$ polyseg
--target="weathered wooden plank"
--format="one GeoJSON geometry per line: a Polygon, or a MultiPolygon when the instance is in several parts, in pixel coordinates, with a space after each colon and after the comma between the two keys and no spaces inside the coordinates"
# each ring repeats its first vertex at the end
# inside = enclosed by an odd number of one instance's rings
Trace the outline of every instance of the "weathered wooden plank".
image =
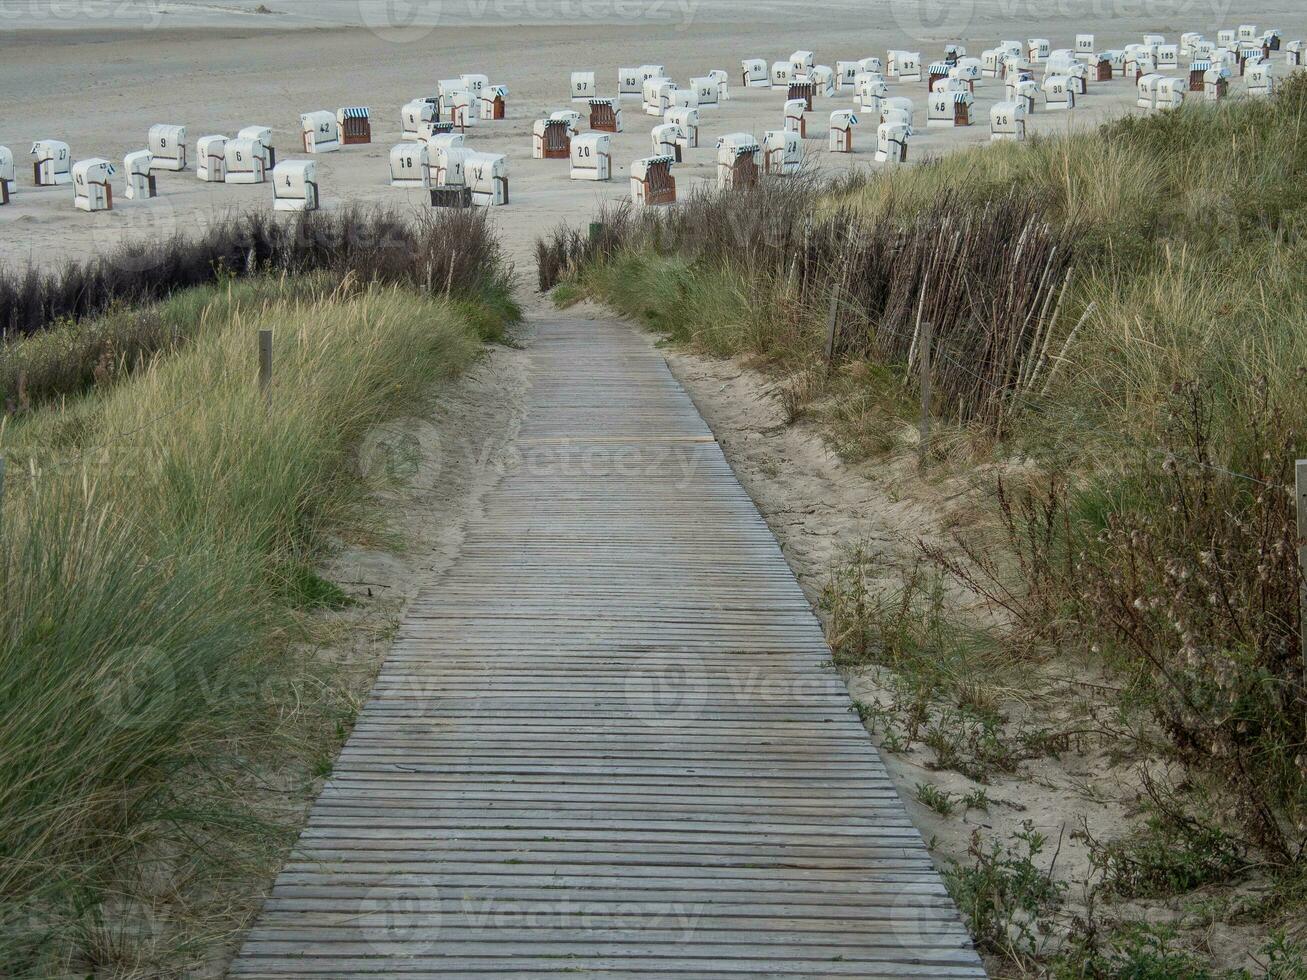
{"type": "Polygon", "coordinates": [[[534,381],[518,444],[520,455],[466,526],[459,560],[412,604],[367,704],[231,973],[240,977],[697,977],[978,977],[984,974],[930,858],[851,707],[816,619],[772,536],[694,407],[647,342],[619,325],[564,319],[540,325],[532,347],[534,381]]]}

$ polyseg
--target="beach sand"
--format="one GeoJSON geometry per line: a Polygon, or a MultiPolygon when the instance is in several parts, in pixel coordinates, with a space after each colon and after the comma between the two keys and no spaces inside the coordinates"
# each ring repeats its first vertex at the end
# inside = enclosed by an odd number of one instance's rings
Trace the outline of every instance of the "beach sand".
{"type": "MultiPolygon", "coordinates": [[[[702,111],[701,143],[674,172],[681,192],[715,179],[715,138],[723,133],[781,128],[784,92],[739,87],[739,62],[747,56],[781,61],[797,48],[813,49],[820,64],[880,55],[895,47],[921,51],[925,62],[940,57],[945,42],[961,40],[973,56],[1005,37],[1048,36],[1057,46],[1071,46],[1077,31],[1094,31],[1099,48],[1120,46],[1152,30],[1176,39],[1183,30],[1215,31],[1245,22],[1282,29],[1287,39],[1307,34],[1307,12],[1281,0],[1263,4],[1233,0],[964,0],[949,7],[897,0],[867,3],[696,0],[267,0],[268,14],[251,0],[204,3],[185,0],[7,0],[0,12],[0,89],[6,96],[0,142],[15,152],[19,178],[12,205],[0,209],[0,263],[46,267],[110,248],[119,241],[200,228],[217,217],[246,209],[271,210],[272,188],[201,183],[191,171],[158,174],[160,197],[148,202],[127,201],[117,178],[114,211],[92,215],[74,210],[72,187],[33,188],[28,153],[32,140],[49,137],[70,143],[75,160],[100,155],[120,164],[125,153],[142,148],[154,122],[187,125],[192,155],[197,138],[259,124],[273,128],[279,160],[300,157],[299,113],[356,104],[372,108],[374,144],[316,157],[325,208],[358,202],[423,208],[421,192],[389,187],[388,150],[400,141],[399,108],[410,99],[435,94],[438,79],[476,71],[510,87],[507,119],[468,131],[468,146],[510,156],[511,205],[493,212],[511,256],[527,276],[533,238],[560,221],[583,226],[602,200],[629,196],[628,163],[653,152],[649,132],[657,120],[641,113],[638,99],[624,102],[624,132],[613,139],[614,181],[604,184],[568,180],[568,163],[530,159],[532,122],[568,105],[570,71],[596,70],[600,95],[615,95],[618,67],[656,62],[682,83],[720,67],[732,77],[732,101],[702,111]]],[[[910,144],[910,161],[920,161],[958,146],[988,142],[988,108],[1002,97],[1002,83],[987,79],[978,87],[974,127],[954,129],[925,127],[926,82],[891,83],[891,95],[909,95],[917,105],[917,134],[910,144]]],[[[851,91],[817,100],[806,148],[811,165],[829,172],[874,166],[875,120],[862,119],[852,156],[826,150],[828,113],[854,105],[851,91]]],[[[1030,132],[1045,134],[1133,110],[1134,86],[1122,80],[1092,88],[1075,113],[1037,111],[1030,132]]]]}

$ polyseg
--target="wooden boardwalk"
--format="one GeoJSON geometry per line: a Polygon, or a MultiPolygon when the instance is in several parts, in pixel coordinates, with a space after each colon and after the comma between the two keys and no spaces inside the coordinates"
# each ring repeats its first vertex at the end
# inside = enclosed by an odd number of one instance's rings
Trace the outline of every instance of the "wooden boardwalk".
{"type": "Polygon", "coordinates": [[[530,977],[534,976],[745,977],[979,977],[985,975],[923,846],[832,668],[822,631],[771,534],[686,394],[648,343],[620,324],[560,319],[539,324],[533,347],[533,386],[520,440],[522,460],[489,494],[454,567],[414,605],[296,848],[231,970],[234,977],[530,977]]]}

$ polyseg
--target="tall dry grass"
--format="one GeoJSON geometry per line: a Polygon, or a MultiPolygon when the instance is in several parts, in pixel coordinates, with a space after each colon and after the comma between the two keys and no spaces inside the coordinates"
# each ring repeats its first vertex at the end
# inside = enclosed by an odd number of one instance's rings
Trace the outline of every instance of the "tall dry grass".
{"type": "Polygon", "coordinates": [[[0,336],[7,340],[35,333],[52,326],[154,302],[191,287],[240,276],[284,273],[294,275],[324,271],[342,280],[349,277],[362,284],[403,282],[444,294],[485,300],[492,292],[507,294],[509,274],[483,209],[424,210],[406,214],[383,208],[353,206],[337,211],[303,212],[290,216],[248,212],[224,218],[195,236],[180,231],[166,239],[126,242],[93,259],[70,262],[53,272],[32,266],[22,270],[0,269],[0,336]]]}
{"type": "Polygon", "coordinates": [[[174,920],[186,913],[175,893],[189,877],[203,894],[206,882],[235,874],[231,866],[276,831],[242,809],[232,790],[254,758],[312,757],[345,719],[345,706],[333,703],[330,679],[292,651],[308,568],[328,545],[328,535],[360,518],[368,488],[353,460],[353,452],[369,428],[403,410],[422,404],[433,384],[463,368],[476,355],[481,338],[460,301],[422,294],[407,286],[340,288],[328,274],[289,288],[276,277],[207,287],[176,302],[195,312],[188,344],[151,360],[124,382],[6,420],[2,445],[9,465],[0,530],[0,961],[7,976],[89,975],[142,955],[140,936],[128,944],[115,937],[133,903],[170,937],[154,960],[126,963],[141,975],[181,975],[216,922],[174,920]],[[256,337],[262,327],[274,330],[274,381],[266,399],[258,387],[256,337]]]}

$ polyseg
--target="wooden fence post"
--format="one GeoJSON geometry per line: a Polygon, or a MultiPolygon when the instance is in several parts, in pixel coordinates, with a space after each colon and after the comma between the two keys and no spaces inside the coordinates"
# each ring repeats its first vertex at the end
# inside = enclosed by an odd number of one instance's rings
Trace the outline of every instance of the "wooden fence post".
{"type": "Polygon", "coordinates": [[[1296,516],[1298,544],[1297,554],[1300,573],[1299,598],[1300,602],[1300,651],[1303,659],[1304,683],[1307,683],[1307,459],[1297,459],[1295,467],[1296,516]]]}
{"type": "Polygon", "coordinates": [[[828,371],[832,370],[836,351],[838,316],[838,307],[840,299],[841,287],[838,283],[833,287],[828,310],[827,335],[825,349],[826,362],[828,371]]]}
{"type": "Polygon", "coordinates": [[[931,405],[932,395],[931,378],[933,335],[933,325],[930,320],[922,321],[918,351],[919,385],[920,389],[919,454],[919,465],[924,468],[928,463],[931,423],[931,405]]]}
{"type": "Polygon", "coordinates": [[[258,342],[259,346],[259,387],[265,398],[270,400],[271,396],[272,366],[272,330],[259,330],[258,342]]]}

